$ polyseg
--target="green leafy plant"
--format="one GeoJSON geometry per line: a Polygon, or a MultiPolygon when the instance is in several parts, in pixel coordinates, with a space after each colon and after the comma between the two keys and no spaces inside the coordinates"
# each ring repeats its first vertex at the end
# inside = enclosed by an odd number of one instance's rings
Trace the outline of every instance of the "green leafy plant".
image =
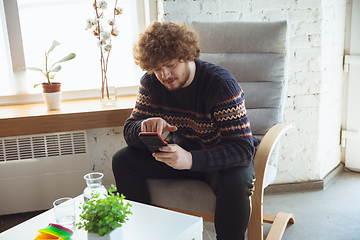
{"type": "MultiPolygon", "coordinates": [[[[57,42],[59,41],[54,40],[50,48],[46,53],[45,51],[45,69],[42,69],[34,67],[23,67],[19,69],[26,69],[30,70],[39,71],[44,75],[47,80],[47,84],[52,84],[50,81],[51,78],[52,80],[55,76],[55,74],[50,74],[53,73],[58,72],[61,70],[61,66],[57,64],[68,61],[76,57],[77,56],[73,53],[71,53],[67,55],[60,60],[54,63],[49,67],[48,60],[50,52],[52,52],[56,46],[60,45],[61,43],[57,42]]],[[[34,88],[39,85],[41,84],[40,82],[40,84],[36,84],[35,83],[34,88]]]]}
{"type": "Polygon", "coordinates": [[[117,190],[112,184],[111,187],[108,191],[110,195],[105,195],[104,194],[105,198],[100,198],[99,193],[92,194],[90,200],[81,205],[82,212],[80,215],[80,219],[84,221],[77,223],[76,226],[80,229],[82,228],[88,232],[97,233],[101,236],[103,236],[108,233],[117,228],[122,226],[128,219],[127,215],[132,214],[130,210],[131,204],[127,203],[125,204],[123,201],[125,197],[123,194],[116,193],[116,196],[113,192],[117,190]]]}

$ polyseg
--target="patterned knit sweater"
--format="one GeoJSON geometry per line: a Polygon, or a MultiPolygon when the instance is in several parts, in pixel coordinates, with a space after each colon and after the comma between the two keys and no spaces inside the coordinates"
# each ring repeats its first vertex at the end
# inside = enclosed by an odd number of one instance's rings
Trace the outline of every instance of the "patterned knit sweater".
{"type": "Polygon", "coordinates": [[[160,117],[179,129],[173,133],[173,142],[192,153],[193,161],[192,170],[206,172],[217,171],[236,166],[248,166],[252,161],[255,151],[251,130],[244,103],[244,93],[232,75],[225,69],[205,61],[197,60],[195,77],[190,85],[175,91],[169,91],[159,82],[154,74],[146,74],[142,77],[135,107],[130,117],[126,121],[124,128],[124,136],[128,146],[142,148],[146,147],[139,138],[138,135],[141,130],[141,124],[144,119],[155,117],[160,117]]]}

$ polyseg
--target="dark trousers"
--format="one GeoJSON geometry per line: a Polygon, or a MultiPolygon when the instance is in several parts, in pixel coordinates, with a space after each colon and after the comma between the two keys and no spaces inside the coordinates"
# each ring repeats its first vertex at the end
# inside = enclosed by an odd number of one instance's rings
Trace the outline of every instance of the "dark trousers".
{"type": "Polygon", "coordinates": [[[253,163],[248,167],[235,167],[220,171],[207,173],[184,170],[176,170],[161,162],[155,160],[148,149],[140,149],[128,147],[124,147],[117,151],[113,157],[112,167],[117,186],[118,192],[123,193],[127,199],[147,204],[151,204],[151,200],[149,195],[146,178],[165,179],[195,179],[205,181],[212,189],[216,197],[215,226],[218,240],[235,240],[244,239],[244,234],[247,228],[251,210],[249,197],[252,193],[254,174],[253,163]]]}

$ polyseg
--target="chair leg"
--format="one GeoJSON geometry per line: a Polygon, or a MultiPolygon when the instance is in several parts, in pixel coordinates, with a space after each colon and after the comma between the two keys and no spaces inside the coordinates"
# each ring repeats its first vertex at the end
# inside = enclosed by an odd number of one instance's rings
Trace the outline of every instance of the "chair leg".
{"type": "Polygon", "coordinates": [[[289,222],[290,223],[295,223],[295,219],[293,214],[289,213],[287,213],[279,212],[275,217],[269,232],[266,238],[266,240],[280,240],[282,237],[289,222]]]}

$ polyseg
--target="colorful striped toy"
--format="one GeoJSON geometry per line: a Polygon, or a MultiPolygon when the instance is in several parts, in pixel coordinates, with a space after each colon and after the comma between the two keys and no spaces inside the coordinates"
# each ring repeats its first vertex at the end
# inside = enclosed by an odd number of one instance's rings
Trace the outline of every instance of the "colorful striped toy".
{"type": "Polygon", "coordinates": [[[55,240],[53,239],[60,240],[65,240],[69,238],[73,235],[73,231],[60,225],[56,224],[50,223],[47,227],[39,230],[38,233],[39,233],[35,238],[34,240],[55,240]]]}

